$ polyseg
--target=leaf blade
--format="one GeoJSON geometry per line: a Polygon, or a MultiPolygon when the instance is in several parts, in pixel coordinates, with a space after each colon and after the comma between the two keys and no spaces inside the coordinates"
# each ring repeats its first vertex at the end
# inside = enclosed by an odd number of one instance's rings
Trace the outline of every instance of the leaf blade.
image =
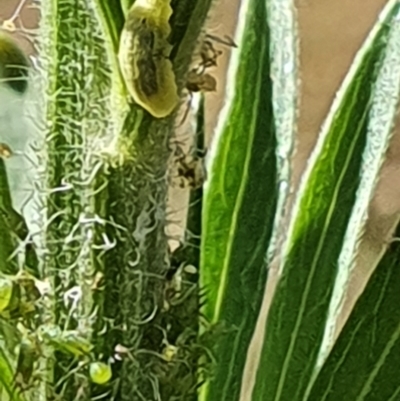
{"type": "Polygon", "coordinates": [[[203,310],[210,322],[222,328],[215,350],[218,362],[212,380],[201,389],[200,400],[235,400],[239,398],[241,377],[249,343],[255,327],[267,276],[266,261],[267,251],[273,230],[278,201],[278,178],[276,150],[277,142],[273,104],[272,83],[270,76],[270,39],[266,3],[250,0],[242,5],[241,15],[246,16],[241,22],[239,30],[243,32],[240,46],[241,52],[235,61],[228,81],[232,86],[228,88],[229,107],[225,108],[225,123],[220,125],[212,154],[210,172],[205,188],[203,218],[203,236],[201,252],[201,285],[207,293],[207,301],[203,310]]]}
{"type": "Polygon", "coordinates": [[[366,43],[344,85],[341,96],[337,98],[320,137],[302,184],[286,246],[281,278],[274,296],[267,321],[262,354],[252,398],[272,400],[302,399],[312,379],[325,325],[333,287],[337,273],[337,260],[340,253],[345,232],[355,200],[362,160],[368,129],[368,118],[373,90],[371,83],[375,81],[380,61],[385,48],[385,39],[388,34],[390,18],[395,14],[396,5],[392,9],[371,42],[366,43]]]}
{"type": "MultiPolygon", "coordinates": [[[[399,381],[393,376],[393,372],[397,372],[400,368],[400,363],[398,356],[400,349],[400,314],[398,304],[400,295],[398,288],[400,281],[400,271],[398,267],[400,255],[400,242],[393,242],[370,279],[365,289],[356,304],[332,351],[320,372],[310,392],[309,400],[316,399],[323,401],[340,399],[341,394],[358,401],[365,400],[396,400],[400,391],[399,381]]],[[[400,235],[400,225],[396,231],[396,236],[400,235]]]]}

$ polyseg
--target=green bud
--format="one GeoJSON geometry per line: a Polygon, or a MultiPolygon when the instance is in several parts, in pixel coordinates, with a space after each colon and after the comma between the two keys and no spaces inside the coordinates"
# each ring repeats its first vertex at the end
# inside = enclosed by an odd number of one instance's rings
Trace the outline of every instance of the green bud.
{"type": "Polygon", "coordinates": [[[110,366],[109,365],[102,362],[92,362],[90,365],[89,370],[90,378],[93,383],[100,384],[104,384],[110,381],[110,380],[112,376],[112,371],[110,366]]]}

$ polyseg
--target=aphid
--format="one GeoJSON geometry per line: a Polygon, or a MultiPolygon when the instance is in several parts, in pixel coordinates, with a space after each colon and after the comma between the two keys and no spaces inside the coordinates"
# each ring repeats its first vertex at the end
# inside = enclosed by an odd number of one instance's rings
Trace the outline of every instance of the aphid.
{"type": "Polygon", "coordinates": [[[197,65],[190,70],[186,78],[186,88],[189,92],[189,105],[186,110],[182,119],[180,125],[185,121],[189,112],[191,101],[192,101],[193,93],[202,92],[215,92],[217,89],[217,81],[214,76],[206,72],[207,69],[218,65],[217,63],[218,57],[222,55],[222,51],[215,48],[213,44],[213,41],[232,47],[236,47],[236,44],[228,37],[221,39],[219,37],[207,34],[200,47],[199,56],[200,60],[197,65]]]}
{"type": "Polygon", "coordinates": [[[199,65],[199,67],[203,69],[203,71],[208,68],[215,66],[217,66],[217,60],[219,56],[223,53],[221,50],[216,50],[214,46],[212,41],[208,39],[205,39],[202,43],[202,45],[200,51],[200,55],[201,61],[199,65]]]}
{"type": "MultiPolygon", "coordinates": [[[[211,92],[216,91],[217,87],[217,82],[215,78],[210,74],[205,72],[207,68],[217,65],[217,58],[223,53],[220,51],[216,51],[211,42],[207,40],[203,42],[200,52],[201,61],[194,67],[190,70],[187,76],[186,81],[186,88],[189,92],[190,98],[189,104],[192,98],[192,94],[196,92],[211,92]]],[[[183,120],[185,120],[187,115],[187,110],[186,112],[183,120]]]]}
{"type": "Polygon", "coordinates": [[[206,41],[208,40],[212,45],[212,41],[222,44],[228,47],[232,47],[237,48],[237,46],[233,39],[230,36],[226,35],[222,38],[218,36],[210,34],[206,34],[206,41]]]}
{"type": "Polygon", "coordinates": [[[193,190],[200,188],[203,184],[206,178],[206,171],[204,163],[204,156],[190,156],[186,154],[180,149],[177,159],[176,157],[177,172],[180,179],[179,185],[181,188],[188,187],[193,190]]]}
{"type": "Polygon", "coordinates": [[[196,92],[211,92],[216,91],[217,87],[217,82],[215,78],[211,74],[207,73],[202,73],[194,69],[188,73],[186,87],[191,93],[196,92]]]}
{"type": "Polygon", "coordinates": [[[236,47],[236,44],[228,36],[224,39],[209,34],[208,33],[202,43],[199,54],[200,60],[196,66],[189,71],[187,78],[187,89],[192,92],[197,92],[199,91],[208,92],[216,90],[216,79],[211,75],[205,72],[208,68],[217,66],[218,57],[224,53],[220,50],[218,50],[214,47],[213,42],[217,42],[226,45],[224,46],[236,47]]]}
{"type": "Polygon", "coordinates": [[[206,172],[204,164],[204,160],[201,158],[195,158],[191,160],[182,159],[178,161],[178,175],[185,181],[179,185],[184,188],[187,185],[193,190],[200,188],[203,184],[206,178],[206,172]],[[185,182],[187,183],[185,186],[185,182]]]}
{"type": "Polygon", "coordinates": [[[121,34],[119,52],[119,61],[121,72],[128,90],[134,101],[156,118],[162,118],[168,116],[177,106],[179,99],[171,60],[169,58],[171,46],[167,39],[171,30],[169,23],[169,19],[172,13],[172,9],[170,5],[170,0],[136,0],[128,12],[124,27],[121,34]]]}

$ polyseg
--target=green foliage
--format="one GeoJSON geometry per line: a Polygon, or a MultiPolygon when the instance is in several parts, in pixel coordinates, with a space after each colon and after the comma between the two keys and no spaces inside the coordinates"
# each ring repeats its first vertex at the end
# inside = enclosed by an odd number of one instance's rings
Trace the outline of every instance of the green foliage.
{"type": "Polygon", "coordinates": [[[241,42],[241,51],[233,87],[229,89],[233,94],[224,126],[216,135],[210,169],[204,197],[202,241],[201,246],[201,286],[206,293],[206,301],[202,310],[212,325],[220,325],[222,333],[215,350],[217,361],[210,384],[203,388],[200,399],[226,401],[239,398],[240,381],[246,358],[247,348],[255,328],[257,312],[260,308],[267,274],[266,263],[266,251],[270,240],[277,207],[278,192],[276,142],[272,101],[272,82],[270,78],[270,58],[269,35],[265,3],[257,1],[250,1],[247,9],[241,10],[246,16],[245,30],[241,42]],[[250,107],[245,107],[246,99],[254,98],[250,107]]]}
{"type": "MultiPolygon", "coordinates": [[[[398,313],[398,241],[389,246],[334,346],[331,332],[347,282],[390,137],[400,93],[400,53],[399,2],[390,0],[357,56],[329,112],[298,192],[288,230],[282,218],[288,203],[290,172],[288,164],[294,142],[297,90],[296,31],[292,0],[243,0],[228,79],[225,103],[209,153],[206,183],[196,180],[203,162],[206,95],[202,98],[193,120],[196,133],[190,152],[176,151],[176,112],[157,119],[133,101],[128,93],[129,67],[122,76],[118,56],[122,31],[130,30],[132,42],[124,49],[127,60],[169,64],[179,94],[184,94],[189,70],[204,78],[203,64],[193,69],[192,61],[212,0],[171,0],[172,18],[162,14],[163,32],[153,33],[157,26],[156,10],[152,2],[146,33],[124,21],[134,2],[130,0],[41,0],[42,18],[38,43],[40,66],[33,76],[40,84],[38,125],[43,133],[43,149],[38,179],[45,190],[36,192],[41,201],[40,241],[32,241],[27,218],[14,209],[3,159],[0,163],[0,396],[3,401],[74,401],[96,399],[123,401],[238,401],[243,390],[242,380],[246,372],[246,359],[259,314],[272,258],[276,257],[280,276],[268,315],[251,401],[396,400],[399,396],[397,375],[399,334],[398,313]],[[179,247],[171,253],[166,233],[169,179],[173,158],[177,159],[179,175],[191,184],[185,234],[179,247]],[[160,61],[151,51],[161,37],[161,47],[171,47],[168,60],[160,61]]],[[[135,80],[146,79],[142,69],[135,80]]],[[[160,68],[158,80],[166,79],[160,68]]]]}
{"type": "MultiPolygon", "coordinates": [[[[388,39],[393,18],[398,12],[398,5],[391,7],[383,22],[364,45],[337,98],[322,132],[299,191],[284,250],[281,274],[268,316],[262,354],[252,400],[265,399],[283,400],[290,399],[303,399],[316,369],[316,363],[325,329],[334,286],[339,274],[340,253],[345,245],[344,240],[361,182],[365,167],[362,163],[363,152],[374,152],[376,160],[383,160],[384,154],[381,147],[368,148],[368,142],[379,136],[379,142],[384,143],[390,135],[392,124],[388,124],[384,132],[375,133],[371,125],[374,97],[378,89],[374,84],[381,69],[388,47],[388,39]]],[[[377,179],[371,176],[368,185],[374,185],[377,179]]],[[[393,109],[389,118],[393,121],[395,114],[393,109]]]]}

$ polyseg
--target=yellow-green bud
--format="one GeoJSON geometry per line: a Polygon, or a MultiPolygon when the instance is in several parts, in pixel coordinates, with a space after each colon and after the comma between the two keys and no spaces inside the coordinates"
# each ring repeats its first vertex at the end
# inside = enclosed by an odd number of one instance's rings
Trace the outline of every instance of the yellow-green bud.
{"type": "Polygon", "coordinates": [[[112,376],[112,371],[110,365],[106,364],[102,362],[92,362],[90,365],[89,370],[90,378],[93,383],[100,384],[104,384],[110,381],[110,380],[112,376]]]}

